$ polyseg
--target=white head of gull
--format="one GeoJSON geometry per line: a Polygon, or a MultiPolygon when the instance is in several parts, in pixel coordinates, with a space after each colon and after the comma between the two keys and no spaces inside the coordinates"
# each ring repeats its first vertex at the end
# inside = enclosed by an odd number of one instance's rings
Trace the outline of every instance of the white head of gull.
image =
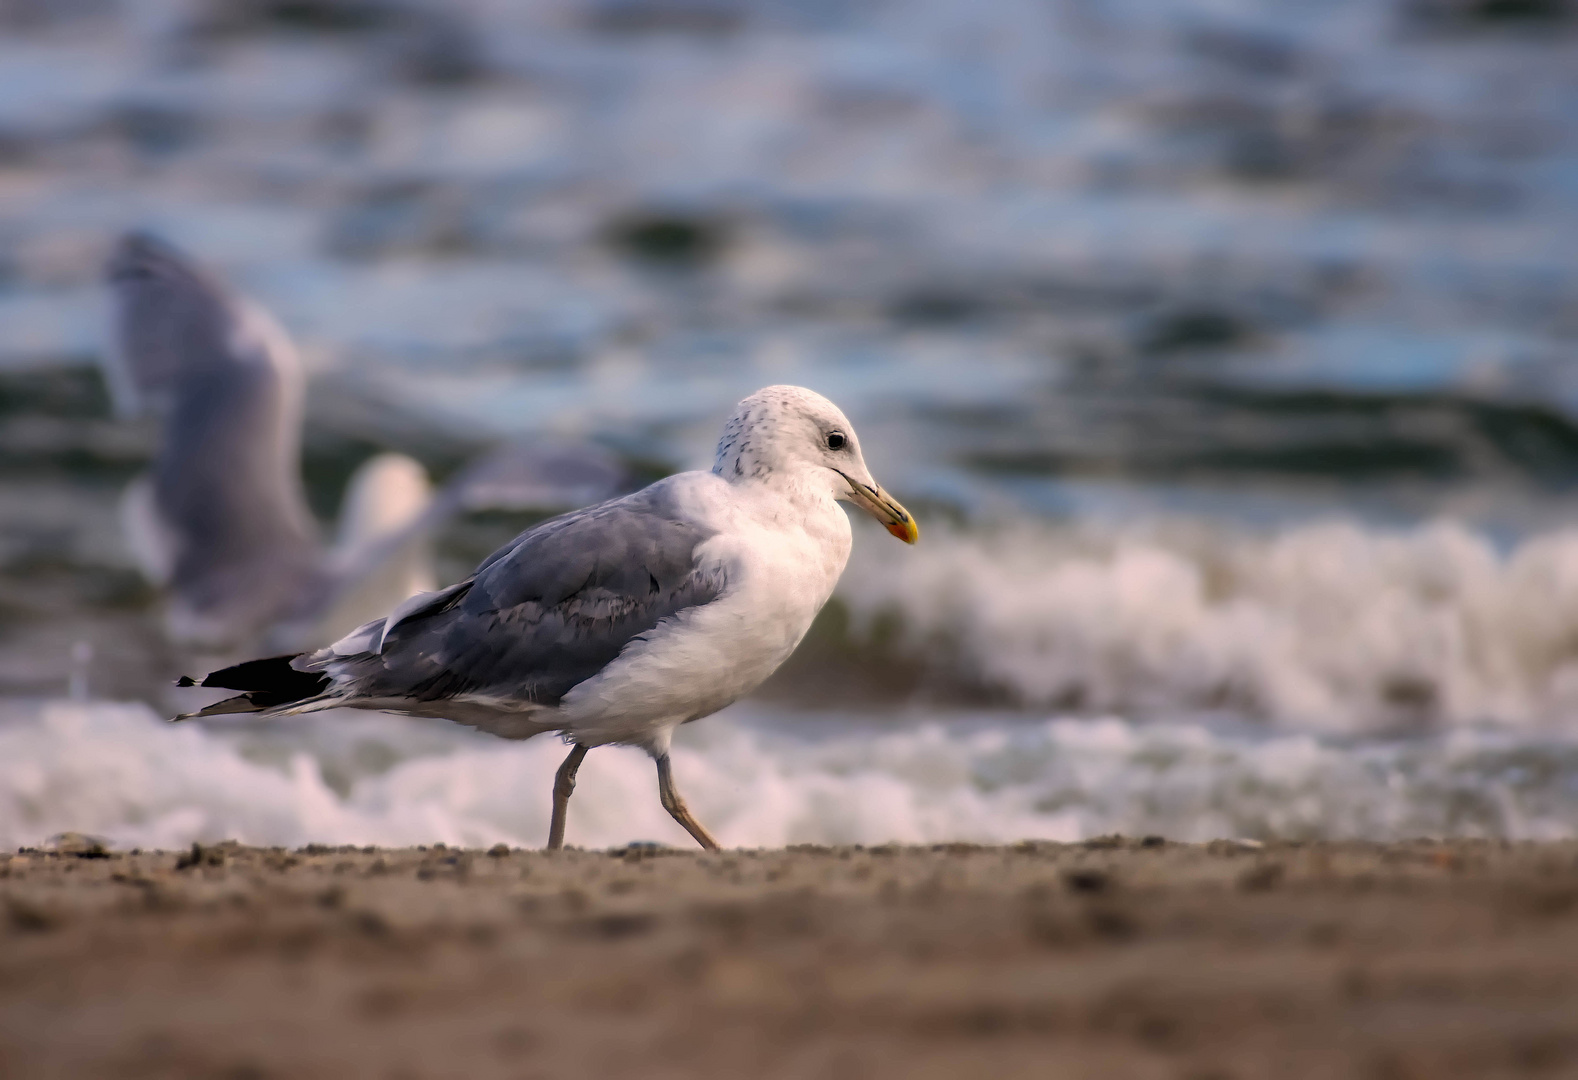
{"type": "Polygon", "coordinates": [[[613,743],[642,747],[655,759],[662,805],[702,846],[715,850],[717,843],[684,806],[668,765],[671,735],[679,725],[712,714],[758,687],[790,655],[832,593],[851,551],[851,526],[838,501],[854,502],[908,544],[919,537],[915,520],[870,477],[851,423],[832,402],[804,388],[773,385],[743,400],[727,422],[712,471],[678,473],[635,493],[540,523],[489,556],[469,579],[411,599],[327,648],[309,654],[252,661],[209,674],[200,684],[243,692],[191,715],[238,713],[277,715],[350,707],[449,719],[511,739],[558,731],[573,746],[556,779],[548,847],[562,847],[567,808],[578,768],[589,748],[613,743]]]}

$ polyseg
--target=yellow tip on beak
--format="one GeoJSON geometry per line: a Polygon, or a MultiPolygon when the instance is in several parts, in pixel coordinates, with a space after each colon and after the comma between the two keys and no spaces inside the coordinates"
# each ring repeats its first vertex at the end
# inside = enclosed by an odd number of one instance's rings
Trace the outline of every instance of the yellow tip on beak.
{"type": "Polygon", "coordinates": [[[916,544],[919,534],[918,526],[912,515],[900,504],[878,486],[870,487],[851,478],[846,474],[840,473],[850,486],[850,499],[878,520],[890,534],[908,544],[916,544]]]}
{"type": "Polygon", "coordinates": [[[919,535],[918,526],[913,517],[906,514],[902,521],[891,521],[883,523],[890,534],[908,544],[916,544],[919,535]]]}

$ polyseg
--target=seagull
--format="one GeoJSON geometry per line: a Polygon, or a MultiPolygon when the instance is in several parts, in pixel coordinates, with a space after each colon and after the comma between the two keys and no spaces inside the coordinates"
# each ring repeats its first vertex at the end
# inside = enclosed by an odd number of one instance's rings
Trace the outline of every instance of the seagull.
{"type": "Polygon", "coordinates": [[[859,506],[907,544],[919,539],[915,518],[872,479],[850,421],[831,401],[805,388],[772,385],[742,400],[725,426],[711,470],[677,473],[637,492],[544,521],[493,553],[464,582],[416,596],[319,651],[248,661],[181,683],[243,692],[177,719],[235,713],[277,716],[348,707],[446,719],[514,740],[556,731],[573,747],[555,776],[548,849],[562,848],[569,800],[581,762],[591,747],[614,744],[640,747],[655,761],[661,805],[703,848],[718,851],[718,843],[692,815],[675,787],[668,755],[674,728],[718,711],[757,688],[794,650],[833,591],[851,551],[851,525],[838,500],[859,506]]]}
{"type": "Polygon", "coordinates": [[[106,273],[116,315],[105,369],[118,410],[125,416],[151,410],[164,418],[161,441],[151,473],[134,480],[122,500],[123,531],[144,576],[167,592],[166,631],[172,642],[222,652],[261,643],[275,650],[318,646],[413,594],[435,588],[428,537],[457,511],[524,501],[560,507],[602,499],[624,487],[624,470],[597,447],[508,444],[472,465],[435,497],[424,467],[405,454],[378,454],[358,468],[346,489],[337,541],[326,549],[307,504],[300,469],[304,379],[296,348],[271,313],[167,242],[143,232],[123,237],[109,260],[106,273]]]}

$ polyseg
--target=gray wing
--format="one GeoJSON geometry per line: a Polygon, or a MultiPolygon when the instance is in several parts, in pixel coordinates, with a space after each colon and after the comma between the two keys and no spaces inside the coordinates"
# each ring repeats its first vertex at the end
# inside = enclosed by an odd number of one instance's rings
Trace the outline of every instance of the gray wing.
{"type": "Polygon", "coordinates": [[[351,591],[415,541],[432,535],[459,514],[488,510],[579,507],[609,499],[627,487],[629,473],[613,454],[593,444],[575,441],[555,446],[526,441],[513,441],[482,454],[446,482],[417,517],[407,525],[352,553],[354,557],[339,569],[332,587],[339,591],[351,591]]]}
{"type": "Polygon", "coordinates": [[[651,489],[541,523],[492,555],[469,580],[423,598],[391,616],[379,642],[369,639],[369,651],[348,657],[325,650],[306,667],[331,673],[354,697],[428,705],[456,698],[479,697],[527,705],[556,705],[572,687],[598,673],[631,642],[680,612],[714,600],[727,585],[719,571],[705,571],[697,565],[696,548],[714,532],[680,516],[664,494],[651,489]]]}
{"type": "Polygon", "coordinates": [[[173,606],[201,637],[246,636],[296,603],[319,563],[319,549],[298,471],[302,389],[299,365],[287,337],[266,312],[235,295],[164,242],[137,233],[124,239],[110,261],[109,278],[117,312],[114,353],[139,401],[153,401],[165,416],[152,479],[154,509],[175,550],[170,553],[173,606]]]}
{"type": "Polygon", "coordinates": [[[163,414],[171,407],[173,392],[183,376],[194,370],[228,362],[226,342],[233,300],[223,283],[169,244],[149,234],[132,232],[123,237],[107,262],[106,275],[113,304],[113,329],[106,372],[118,411],[127,416],[152,408],[163,414]]]}
{"type": "MultiPolygon", "coordinates": [[[[384,610],[407,593],[388,598],[391,570],[398,575],[405,566],[432,562],[426,551],[433,535],[459,514],[484,510],[519,510],[538,507],[567,508],[602,501],[626,489],[630,474],[613,454],[593,444],[573,440],[554,444],[522,441],[506,443],[480,456],[451,478],[412,521],[363,545],[335,550],[313,590],[310,604],[273,629],[266,640],[268,648],[283,652],[336,637],[349,626],[325,623],[326,617],[339,624],[342,613],[366,612],[348,623],[353,626],[372,611],[384,610]]],[[[409,579],[409,573],[394,579],[396,587],[409,579]]],[[[342,504],[342,524],[347,511],[342,504]]]]}

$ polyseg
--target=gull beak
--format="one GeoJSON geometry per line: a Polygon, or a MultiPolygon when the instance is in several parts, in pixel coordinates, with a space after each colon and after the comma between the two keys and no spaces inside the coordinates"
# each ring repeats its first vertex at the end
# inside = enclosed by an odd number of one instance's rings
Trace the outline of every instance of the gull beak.
{"type": "Polygon", "coordinates": [[[908,544],[915,544],[918,539],[918,527],[912,515],[900,504],[877,485],[866,485],[840,472],[850,487],[850,500],[860,506],[885,527],[890,534],[908,544]]]}

